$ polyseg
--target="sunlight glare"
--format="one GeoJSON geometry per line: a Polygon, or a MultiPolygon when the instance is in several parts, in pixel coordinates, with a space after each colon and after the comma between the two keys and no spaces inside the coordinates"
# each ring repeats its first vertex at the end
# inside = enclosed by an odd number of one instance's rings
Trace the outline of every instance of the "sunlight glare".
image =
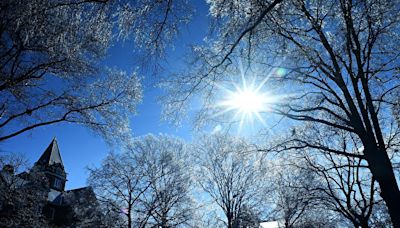
{"type": "Polygon", "coordinates": [[[234,94],[233,93],[231,99],[227,102],[231,103],[230,106],[235,109],[239,110],[244,113],[248,113],[249,114],[259,112],[262,110],[263,106],[263,97],[255,91],[253,90],[238,90],[234,94]]]}
{"type": "Polygon", "coordinates": [[[265,126],[265,122],[262,116],[262,113],[270,111],[270,105],[277,102],[277,97],[270,94],[262,91],[268,78],[267,76],[262,82],[258,83],[258,86],[255,86],[256,83],[254,79],[250,84],[246,81],[245,77],[242,77],[242,81],[238,84],[233,84],[233,89],[224,88],[225,93],[226,91],[225,98],[217,105],[223,109],[218,115],[228,112],[236,112],[232,118],[235,122],[235,120],[241,121],[239,123],[239,132],[244,126],[244,125],[253,127],[254,122],[255,118],[265,126]]]}

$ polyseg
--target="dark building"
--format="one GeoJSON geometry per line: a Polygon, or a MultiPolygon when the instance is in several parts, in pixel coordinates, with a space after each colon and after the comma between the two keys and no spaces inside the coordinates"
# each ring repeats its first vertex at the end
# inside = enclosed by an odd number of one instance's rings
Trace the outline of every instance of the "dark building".
{"type": "MultiPolygon", "coordinates": [[[[35,220],[41,217],[51,226],[68,227],[102,227],[102,217],[97,200],[91,187],[78,188],[80,189],[65,190],[65,185],[67,180],[67,176],[56,139],[54,138],[50,144],[30,170],[19,174],[15,176],[10,166],[4,166],[0,176],[5,181],[2,185],[6,185],[8,180],[19,183],[18,187],[13,187],[17,193],[21,193],[22,196],[26,197],[28,191],[35,188],[35,193],[38,199],[37,203],[34,202],[27,205],[12,202],[0,204],[0,214],[10,216],[10,221],[20,217],[12,217],[13,213],[19,209],[19,205],[24,208],[41,206],[39,208],[30,210],[40,214],[40,216],[28,215],[35,220]],[[43,199],[41,204],[39,198],[43,195],[43,199]],[[39,189],[37,185],[42,185],[39,189]]],[[[23,218],[28,216],[19,216],[23,218]]]]}

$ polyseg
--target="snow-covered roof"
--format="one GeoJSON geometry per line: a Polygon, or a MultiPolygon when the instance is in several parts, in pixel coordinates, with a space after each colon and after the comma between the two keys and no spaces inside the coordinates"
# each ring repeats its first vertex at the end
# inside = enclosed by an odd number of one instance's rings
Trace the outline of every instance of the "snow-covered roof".
{"type": "Polygon", "coordinates": [[[260,223],[260,228],[277,228],[284,227],[282,226],[280,221],[270,221],[268,222],[264,222],[260,223]]]}

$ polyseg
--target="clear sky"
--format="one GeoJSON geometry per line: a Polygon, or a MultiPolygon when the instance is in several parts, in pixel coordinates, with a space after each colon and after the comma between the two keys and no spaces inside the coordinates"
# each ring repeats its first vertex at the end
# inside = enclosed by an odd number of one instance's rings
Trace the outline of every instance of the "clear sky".
{"type": "MultiPolygon", "coordinates": [[[[88,175],[85,167],[98,165],[109,151],[116,150],[116,148],[111,148],[105,144],[102,138],[92,133],[88,130],[80,126],[73,124],[63,123],[61,124],[53,125],[37,128],[1,143],[0,148],[1,153],[11,152],[24,154],[32,164],[37,160],[47,147],[53,138],[57,138],[60,151],[68,177],[66,189],[71,189],[86,186],[86,179],[88,175]]],[[[132,118],[132,126],[134,135],[138,136],[150,133],[155,134],[163,133],[170,134],[189,140],[191,139],[191,127],[189,122],[183,123],[182,127],[177,128],[169,123],[160,121],[161,107],[157,102],[157,98],[160,94],[160,90],[152,87],[155,78],[149,79],[148,75],[144,75],[144,98],[142,103],[138,107],[138,115],[132,118]]],[[[208,27],[207,13],[207,6],[204,1],[200,0],[193,1],[196,11],[190,24],[181,30],[181,34],[175,44],[175,48],[168,50],[168,62],[170,69],[175,69],[182,65],[183,60],[187,45],[196,42],[201,42],[203,37],[206,35],[208,27]]],[[[116,67],[124,70],[130,72],[136,68],[133,52],[134,46],[130,43],[117,43],[109,50],[109,55],[105,60],[105,64],[110,67],[116,67]]]]}

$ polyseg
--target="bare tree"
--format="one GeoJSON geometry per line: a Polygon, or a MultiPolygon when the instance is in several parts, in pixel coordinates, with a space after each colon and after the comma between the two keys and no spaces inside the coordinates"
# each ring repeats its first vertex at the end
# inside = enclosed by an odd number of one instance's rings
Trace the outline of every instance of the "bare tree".
{"type": "Polygon", "coordinates": [[[376,194],[378,193],[374,180],[370,177],[366,177],[361,173],[365,172],[365,167],[362,160],[355,158],[351,158],[347,157],[343,158],[335,158],[329,156],[330,167],[328,164],[323,165],[312,165],[314,170],[315,170],[324,178],[326,188],[320,188],[326,195],[324,204],[325,202],[330,209],[338,212],[352,223],[356,227],[370,227],[370,218],[373,212],[374,205],[381,203],[376,194]]]}
{"type": "Polygon", "coordinates": [[[120,154],[111,154],[105,158],[101,167],[90,170],[89,184],[93,187],[100,201],[113,215],[123,214],[124,225],[128,227],[180,227],[190,224],[191,216],[193,207],[189,193],[191,180],[187,162],[185,158],[186,148],[185,144],[180,140],[166,136],[161,136],[157,137],[149,135],[142,138],[138,138],[128,145],[128,149],[124,152],[120,154]]]}
{"type": "MultiPolygon", "coordinates": [[[[400,193],[390,158],[393,141],[399,141],[398,117],[395,113],[398,108],[398,95],[400,86],[398,70],[399,66],[399,1],[360,1],[348,0],[314,1],[299,0],[293,1],[283,1],[265,14],[270,5],[264,1],[210,1],[210,12],[216,21],[216,32],[213,37],[216,41],[208,47],[198,47],[194,49],[197,58],[187,73],[174,78],[167,82],[168,87],[173,94],[167,108],[179,109],[192,96],[202,96],[204,100],[204,113],[209,114],[219,95],[216,84],[226,81],[228,77],[238,71],[234,58],[244,58],[249,65],[247,73],[258,73],[251,70],[257,68],[264,72],[271,72],[270,85],[292,95],[283,102],[279,102],[271,107],[272,112],[300,123],[314,123],[334,138],[335,132],[342,130],[352,134],[362,145],[364,149],[361,154],[355,154],[351,151],[346,151],[347,155],[365,159],[374,179],[379,183],[381,195],[387,206],[395,227],[400,227],[400,193]],[[245,30],[241,45],[231,41],[234,37],[238,37],[245,30]],[[287,70],[284,74],[274,72],[278,67],[287,70]],[[231,53],[228,57],[220,53],[231,53]]],[[[327,144],[321,144],[309,137],[300,137],[296,135],[288,144],[281,147],[300,148],[317,148],[340,155],[344,152],[327,144]]]]}
{"type": "Polygon", "coordinates": [[[63,122],[83,124],[111,141],[119,136],[123,136],[129,129],[128,116],[135,113],[135,107],[142,97],[140,80],[136,73],[128,74],[119,70],[103,67],[101,61],[105,57],[110,46],[119,40],[126,39],[136,44],[137,52],[151,56],[161,56],[169,41],[176,36],[180,24],[188,21],[190,14],[185,0],[146,1],[104,0],[28,1],[22,0],[16,1],[6,0],[0,2],[0,131],[0,141],[6,140],[37,127],[63,122]]]}
{"type": "Polygon", "coordinates": [[[198,166],[198,170],[196,170],[198,183],[202,189],[207,193],[223,212],[225,217],[222,221],[225,227],[231,228],[238,227],[243,227],[239,223],[247,212],[251,211],[256,212],[258,217],[258,207],[263,207],[260,195],[264,194],[263,176],[259,169],[258,159],[249,152],[250,148],[248,144],[241,140],[218,134],[205,137],[196,145],[196,154],[198,166]]]}
{"type": "Polygon", "coordinates": [[[287,228],[316,226],[319,227],[331,227],[336,222],[332,218],[331,214],[321,202],[323,202],[323,195],[316,190],[322,184],[313,170],[304,167],[303,161],[289,156],[284,155],[280,158],[277,158],[270,162],[264,169],[269,171],[269,181],[273,187],[267,202],[273,205],[273,208],[269,216],[270,220],[278,221],[280,225],[287,228]]]}
{"type": "Polygon", "coordinates": [[[187,227],[191,224],[195,206],[191,198],[191,190],[192,180],[190,167],[191,163],[188,157],[188,147],[182,140],[164,135],[155,136],[151,135],[147,135],[134,141],[129,147],[130,153],[136,154],[141,169],[143,173],[151,182],[150,186],[144,193],[140,200],[144,205],[143,215],[147,216],[145,227],[160,227],[164,228],[173,227],[187,227]]]}
{"type": "Polygon", "coordinates": [[[131,228],[135,222],[139,221],[139,217],[136,213],[136,207],[140,207],[140,201],[139,199],[150,186],[151,182],[142,172],[134,156],[125,153],[123,154],[111,154],[106,157],[99,168],[90,169],[90,175],[88,181],[89,185],[93,187],[97,197],[110,216],[114,215],[117,218],[115,222],[118,222],[118,218],[122,213],[124,226],[131,228]]]}
{"type": "MultiPolygon", "coordinates": [[[[356,227],[370,227],[375,224],[381,224],[386,222],[382,220],[380,222],[377,215],[375,220],[371,218],[375,212],[374,208],[384,203],[379,196],[379,188],[368,169],[368,164],[364,159],[351,156],[337,156],[336,154],[323,151],[313,150],[309,150],[303,153],[303,158],[306,162],[305,167],[315,172],[315,175],[320,176],[321,186],[317,186],[315,190],[323,193],[322,202],[331,210],[338,213],[356,227]]],[[[351,146],[354,154],[360,154],[362,150],[359,144],[349,137],[347,132],[340,132],[341,140],[335,143],[341,144],[335,147],[342,148],[343,152],[347,152],[351,146]]]]}

